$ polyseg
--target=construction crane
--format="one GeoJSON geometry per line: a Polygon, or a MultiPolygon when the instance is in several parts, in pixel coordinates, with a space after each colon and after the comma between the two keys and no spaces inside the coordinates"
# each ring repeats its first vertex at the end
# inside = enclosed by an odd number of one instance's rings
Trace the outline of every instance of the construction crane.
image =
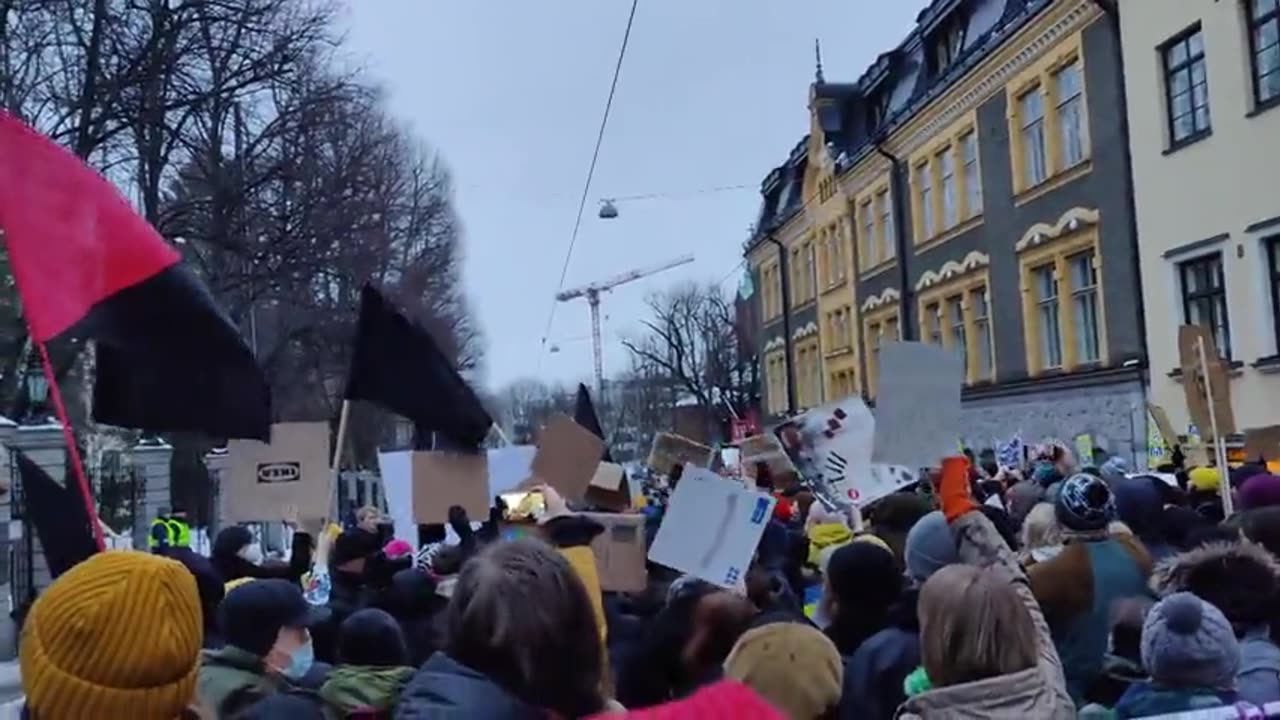
{"type": "Polygon", "coordinates": [[[633,270],[603,281],[593,283],[577,288],[560,292],[556,296],[556,301],[565,302],[585,297],[590,307],[595,381],[597,394],[603,393],[603,371],[602,346],[599,311],[600,295],[613,289],[618,286],[683,265],[694,262],[694,255],[686,255],[669,261],[645,268],[633,270]]]}

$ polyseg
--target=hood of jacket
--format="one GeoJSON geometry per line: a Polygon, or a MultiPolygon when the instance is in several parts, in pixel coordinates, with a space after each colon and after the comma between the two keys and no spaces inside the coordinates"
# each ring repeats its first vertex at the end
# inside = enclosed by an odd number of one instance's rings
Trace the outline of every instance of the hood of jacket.
{"type": "Polygon", "coordinates": [[[442,720],[470,718],[491,718],[495,720],[544,720],[545,713],[513,696],[483,674],[461,664],[442,652],[437,652],[416,671],[403,690],[395,712],[395,720],[442,720]]]}
{"type": "Polygon", "coordinates": [[[329,705],[347,713],[360,710],[385,711],[394,707],[406,682],[415,674],[412,667],[382,667],[341,665],[333,668],[319,691],[321,698],[329,705]]]}
{"type": "Polygon", "coordinates": [[[1151,579],[1151,587],[1162,596],[1183,591],[1192,592],[1220,609],[1241,637],[1248,628],[1270,621],[1272,598],[1280,588],[1280,563],[1261,545],[1242,540],[1237,542],[1214,542],[1167,559],[1156,566],[1151,579]]]}
{"type": "Polygon", "coordinates": [[[945,717],[949,720],[1022,720],[1029,718],[1048,720],[1068,720],[1076,717],[1075,707],[1064,704],[1038,666],[1019,672],[958,685],[932,689],[907,699],[896,716],[902,720],[926,720],[945,717]]]}

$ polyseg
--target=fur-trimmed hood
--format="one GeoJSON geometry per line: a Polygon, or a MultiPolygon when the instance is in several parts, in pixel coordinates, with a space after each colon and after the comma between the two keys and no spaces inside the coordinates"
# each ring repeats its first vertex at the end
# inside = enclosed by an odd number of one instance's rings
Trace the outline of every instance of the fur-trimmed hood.
{"type": "Polygon", "coordinates": [[[1232,542],[1214,542],[1167,559],[1156,566],[1151,578],[1151,588],[1162,597],[1181,591],[1190,591],[1219,608],[1240,634],[1250,627],[1268,621],[1272,604],[1280,591],[1280,563],[1262,546],[1246,540],[1232,542]]]}

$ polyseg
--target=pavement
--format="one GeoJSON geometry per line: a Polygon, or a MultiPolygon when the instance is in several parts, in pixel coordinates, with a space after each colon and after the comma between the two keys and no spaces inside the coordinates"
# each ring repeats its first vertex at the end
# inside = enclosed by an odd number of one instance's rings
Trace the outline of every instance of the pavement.
{"type": "Polygon", "coordinates": [[[16,699],[23,694],[18,660],[0,661],[0,704],[16,699]]]}

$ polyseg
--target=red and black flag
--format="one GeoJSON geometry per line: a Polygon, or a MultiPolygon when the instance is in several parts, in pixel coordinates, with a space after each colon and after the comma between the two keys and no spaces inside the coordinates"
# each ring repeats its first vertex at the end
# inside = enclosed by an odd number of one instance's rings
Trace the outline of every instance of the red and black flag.
{"type": "Polygon", "coordinates": [[[25,516],[35,530],[46,558],[51,578],[55,579],[67,570],[96,553],[99,549],[86,508],[73,489],[56,482],[38,465],[17,449],[13,450],[21,484],[25,516]]]}
{"type": "Polygon", "coordinates": [[[351,365],[344,397],[348,400],[363,400],[379,405],[412,421],[420,434],[433,433],[443,437],[446,445],[472,450],[480,447],[494,422],[472,389],[461,376],[455,366],[440,349],[430,333],[398,311],[370,284],[362,289],[360,312],[351,365]]]}
{"type": "Polygon", "coordinates": [[[603,430],[588,389],[584,384],[580,383],[578,387],[574,416],[576,423],[602,440],[606,442],[603,453],[602,462],[613,462],[603,430]]]}
{"type": "Polygon", "coordinates": [[[202,432],[216,437],[268,439],[271,417],[269,385],[242,336],[200,281],[180,264],[180,255],[136,212],[114,186],[71,153],[0,110],[0,227],[32,337],[40,344],[62,336],[96,341],[97,357],[93,414],[97,422],[155,432],[202,432]]]}

